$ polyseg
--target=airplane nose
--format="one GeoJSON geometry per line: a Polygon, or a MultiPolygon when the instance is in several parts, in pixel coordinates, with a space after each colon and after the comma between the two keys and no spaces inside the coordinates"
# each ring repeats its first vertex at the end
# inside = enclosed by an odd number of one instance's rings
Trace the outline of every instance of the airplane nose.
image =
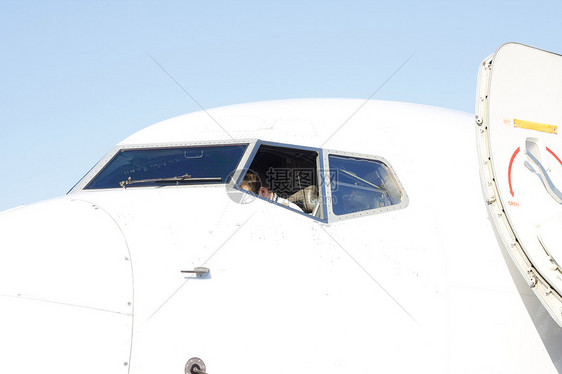
{"type": "Polygon", "coordinates": [[[10,373],[49,372],[67,373],[84,372],[123,373],[128,371],[131,346],[133,299],[132,269],[126,240],[112,217],[97,205],[68,198],[60,198],[14,209],[0,213],[0,308],[2,317],[0,321],[0,372],[10,373]]]}

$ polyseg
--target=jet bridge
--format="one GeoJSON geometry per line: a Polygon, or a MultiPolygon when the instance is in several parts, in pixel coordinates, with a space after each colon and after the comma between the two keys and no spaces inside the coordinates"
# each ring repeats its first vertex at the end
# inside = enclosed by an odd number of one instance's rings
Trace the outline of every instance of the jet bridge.
{"type": "Polygon", "coordinates": [[[482,62],[479,72],[476,107],[476,124],[481,180],[489,214],[500,243],[512,259],[523,277],[556,322],[562,327],[562,201],[562,135],[562,56],[516,43],[509,43],[504,45],[482,62]]]}

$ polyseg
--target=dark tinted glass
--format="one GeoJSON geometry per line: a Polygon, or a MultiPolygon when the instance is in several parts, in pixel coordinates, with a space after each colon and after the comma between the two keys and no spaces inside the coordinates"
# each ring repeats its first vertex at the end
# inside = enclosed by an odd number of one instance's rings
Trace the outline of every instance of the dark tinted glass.
{"type": "Polygon", "coordinates": [[[330,155],[329,157],[332,198],[332,202],[334,214],[340,215],[379,208],[401,203],[402,195],[396,181],[385,164],[380,161],[349,157],[330,155]]]}
{"type": "MultiPolygon", "coordinates": [[[[194,147],[152,149],[124,150],[120,151],[85,188],[90,189],[119,188],[121,182],[130,178],[134,181],[139,180],[180,177],[189,174],[193,180],[187,180],[182,183],[196,184],[227,183],[230,175],[236,168],[247,146],[247,144],[237,145],[194,147]],[[217,181],[197,181],[197,178],[217,178],[217,181]]],[[[129,185],[133,187],[152,185],[163,185],[153,181],[129,185]]]]}

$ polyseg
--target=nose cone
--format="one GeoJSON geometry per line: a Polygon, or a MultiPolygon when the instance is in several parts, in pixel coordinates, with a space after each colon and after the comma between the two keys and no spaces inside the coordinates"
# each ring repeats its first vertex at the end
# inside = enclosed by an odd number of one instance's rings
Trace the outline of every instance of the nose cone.
{"type": "Polygon", "coordinates": [[[127,244],[117,224],[101,207],[85,202],[62,198],[27,206],[0,213],[0,310],[2,310],[0,322],[0,372],[85,372],[124,373],[128,371],[132,322],[133,294],[132,274],[127,244]]]}

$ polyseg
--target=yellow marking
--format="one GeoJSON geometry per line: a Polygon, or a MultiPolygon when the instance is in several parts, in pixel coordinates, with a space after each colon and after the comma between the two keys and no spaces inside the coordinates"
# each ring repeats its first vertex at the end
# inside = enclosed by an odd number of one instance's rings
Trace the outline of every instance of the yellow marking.
{"type": "Polygon", "coordinates": [[[539,131],[548,133],[557,134],[557,132],[558,126],[539,123],[528,121],[521,120],[517,119],[513,119],[513,123],[515,127],[539,131]]]}

